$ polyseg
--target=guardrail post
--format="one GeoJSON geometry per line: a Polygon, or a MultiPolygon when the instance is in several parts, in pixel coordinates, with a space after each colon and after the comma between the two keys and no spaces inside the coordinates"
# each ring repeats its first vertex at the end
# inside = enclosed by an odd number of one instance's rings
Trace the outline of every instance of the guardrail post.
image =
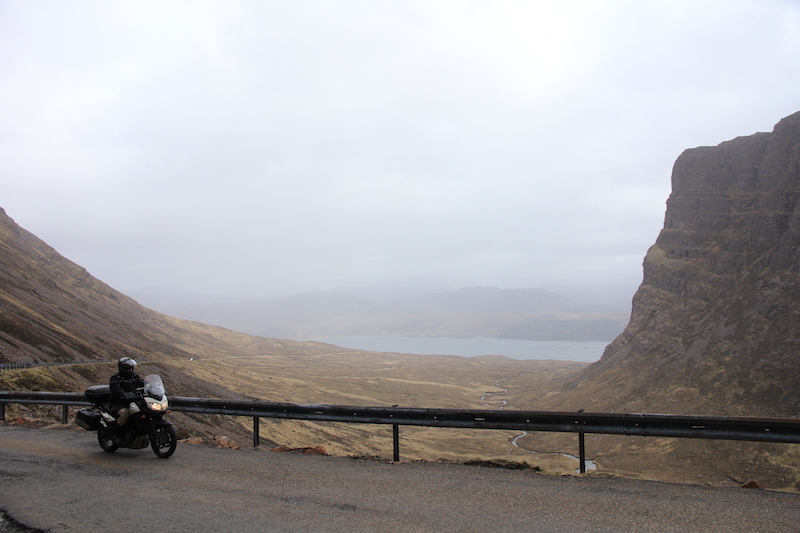
{"type": "Polygon", "coordinates": [[[63,424],[67,424],[68,422],[68,411],[69,407],[67,404],[63,404],[65,405],[62,405],[62,419],[61,423],[63,424]]]}
{"type": "MultiPolygon", "coordinates": [[[[400,462],[399,445],[399,424],[392,424],[393,446],[393,462],[400,462]]],[[[392,406],[395,408],[400,405],[396,404],[392,406]]]]}
{"type": "Polygon", "coordinates": [[[399,445],[399,424],[393,424],[393,462],[400,462],[399,445]]]}
{"type": "Polygon", "coordinates": [[[6,402],[0,402],[0,421],[5,421],[5,406],[6,402]]]}
{"type": "Polygon", "coordinates": [[[585,444],[585,433],[579,431],[578,435],[579,441],[579,462],[580,460],[579,472],[583,475],[586,471],[585,444]]]}
{"type": "Polygon", "coordinates": [[[260,436],[259,432],[260,426],[260,416],[253,416],[253,447],[259,447],[260,443],[260,436]]]}

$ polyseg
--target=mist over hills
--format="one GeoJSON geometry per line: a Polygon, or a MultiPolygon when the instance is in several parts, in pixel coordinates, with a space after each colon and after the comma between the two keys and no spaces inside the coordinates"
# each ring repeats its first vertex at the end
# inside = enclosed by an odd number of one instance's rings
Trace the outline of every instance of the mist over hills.
{"type": "Polygon", "coordinates": [[[19,226],[0,207],[0,354],[0,362],[63,362],[75,360],[112,360],[125,355],[137,358],[157,359],[188,358],[201,353],[209,356],[264,353],[278,349],[294,350],[298,353],[320,353],[320,345],[260,338],[219,328],[177,319],[146,308],[92,276],[82,267],[65,258],[37,237],[19,226]]]}
{"type": "Polygon", "coordinates": [[[501,289],[490,287],[471,287],[452,292],[431,294],[411,299],[405,302],[401,306],[404,310],[412,312],[449,312],[470,313],[491,315],[504,314],[567,313],[573,313],[578,312],[578,306],[573,302],[556,294],[540,289],[501,289]]]}
{"type": "MultiPolygon", "coordinates": [[[[455,290],[430,292],[419,290],[404,298],[398,295],[387,304],[365,298],[369,291],[361,291],[363,297],[337,292],[316,291],[269,300],[172,308],[164,311],[174,316],[220,326],[257,335],[299,339],[362,336],[397,335],[425,337],[486,337],[537,340],[609,341],[622,332],[628,317],[628,311],[610,307],[579,305],[563,296],[541,289],[503,289],[491,287],[468,287],[455,290]]],[[[373,287],[375,293],[385,295],[391,291],[387,286],[383,291],[373,287]]]]}

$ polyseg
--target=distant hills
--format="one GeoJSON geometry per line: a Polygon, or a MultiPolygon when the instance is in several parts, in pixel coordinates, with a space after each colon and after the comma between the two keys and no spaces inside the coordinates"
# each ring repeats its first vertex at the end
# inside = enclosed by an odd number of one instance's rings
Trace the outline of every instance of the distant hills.
{"type": "Polygon", "coordinates": [[[581,306],[564,297],[542,289],[504,289],[489,287],[469,287],[456,290],[418,294],[384,303],[344,293],[318,291],[280,298],[250,302],[177,307],[166,310],[170,315],[263,336],[297,339],[390,335],[437,337],[487,337],[536,340],[610,341],[622,331],[629,317],[626,310],[600,310],[596,307],[581,306]]]}

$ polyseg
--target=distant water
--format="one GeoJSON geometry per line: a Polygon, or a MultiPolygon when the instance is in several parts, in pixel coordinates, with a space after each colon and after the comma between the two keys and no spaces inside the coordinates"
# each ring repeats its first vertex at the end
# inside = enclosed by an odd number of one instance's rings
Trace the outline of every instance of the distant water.
{"type": "Polygon", "coordinates": [[[516,359],[546,359],[585,362],[594,362],[600,359],[605,348],[610,342],[531,341],[525,340],[487,338],[483,337],[463,339],[459,338],[429,337],[410,337],[386,335],[385,336],[363,337],[319,338],[315,340],[353,349],[360,349],[374,351],[419,354],[454,355],[469,357],[485,355],[501,355],[516,359]]]}

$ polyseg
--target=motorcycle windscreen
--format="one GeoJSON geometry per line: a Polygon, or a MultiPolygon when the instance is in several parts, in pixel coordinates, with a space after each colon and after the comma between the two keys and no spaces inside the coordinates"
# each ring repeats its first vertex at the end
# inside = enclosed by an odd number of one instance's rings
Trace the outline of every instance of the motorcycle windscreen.
{"type": "Polygon", "coordinates": [[[162,381],[159,375],[155,374],[151,374],[144,378],[144,390],[146,395],[156,398],[161,398],[165,393],[165,389],[162,381]]]}

